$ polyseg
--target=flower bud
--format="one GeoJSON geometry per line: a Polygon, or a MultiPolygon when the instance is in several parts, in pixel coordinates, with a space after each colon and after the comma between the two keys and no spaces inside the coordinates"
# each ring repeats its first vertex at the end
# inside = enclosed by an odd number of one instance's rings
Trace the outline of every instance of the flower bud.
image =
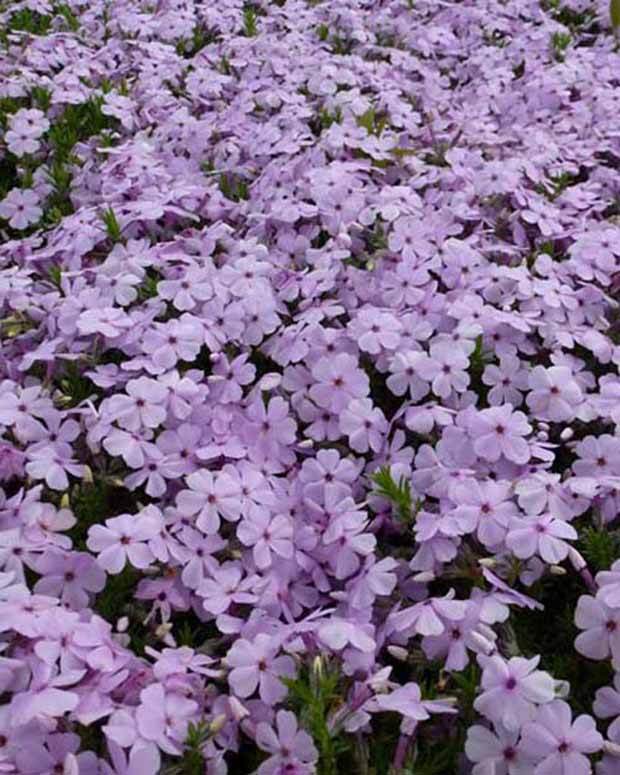
{"type": "Polygon", "coordinates": [[[550,565],[549,570],[550,574],[556,576],[563,576],[567,574],[567,573],[566,569],[561,566],[557,565],[550,565]]]}
{"type": "Polygon", "coordinates": [[[422,583],[429,583],[435,580],[436,577],[434,573],[430,571],[424,571],[416,574],[412,577],[415,582],[422,583]]]}
{"type": "Polygon", "coordinates": [[[568,441],[573,437],[574,433],[574,431],[570,428],[566,428],[561,432],[560,437],[561,441],[568,441]]]}
{"type": "Polygon", "coordinates": [[[408,658],[408,650],[400,646],[395,645],[391,645],[387,647],[388,653],[394,658],[402,662],[406,662],[408,658]]]}
{"type": "Polygon", "coordinates": [[[218,734],[223,728],[227,722],[227,716],[224,714],[219,714],[211,721],[209,725],[208,732],[210,736],[214,736],[218,734]]]}
{"type": "Polygon", "coordinates": [[[237,698],[233,696],[229,696],[228,700],[230,709],[234,719],[239,722],[250,715],[249,711],[247,709],[237,698]]]}

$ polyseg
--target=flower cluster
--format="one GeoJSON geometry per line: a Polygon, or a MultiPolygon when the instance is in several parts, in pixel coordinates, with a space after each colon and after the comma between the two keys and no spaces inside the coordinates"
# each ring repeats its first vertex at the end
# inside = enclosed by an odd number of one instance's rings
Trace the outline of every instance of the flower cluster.
{"type": "Polygon", "coordinates": [[[605,2],[574,0],[414,0],[158,0],[18,0],[0,9],[0,695],[0,773],[89,775],[224,774],[302,775],[373,771],[529,775],[609,775],[620,771],[620,330],[617,295],[620,284],[620,139],[617,132],[618,56],[605,2]]]}

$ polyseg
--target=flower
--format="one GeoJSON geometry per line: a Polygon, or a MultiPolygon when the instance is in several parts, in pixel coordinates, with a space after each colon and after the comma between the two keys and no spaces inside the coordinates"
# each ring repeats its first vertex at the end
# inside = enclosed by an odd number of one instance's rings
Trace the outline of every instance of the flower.
{"type": "Polygon", "coordinates": [[[491,462],[496,462],[502,455],[513,462],[520,464],[528,462],[531,453],[528,444],[523,437],[529,434],[532,428],[524,414],[518,411],[514,411],[511,404],[490,408],[478,412],[472,420],[471,427],[471,432],[474,439],[473,446],[475,452],[482,458],[491,462]]]}
{"type": "Polygon", "coordinates": [[[527,747],[519,739],[519,731],[509,731],[503,728],[501,724],[495,724],[494,731],[479,725],[474,725],[468,729],[465,744],[465,752],[469,760],[476,763],[472,771],[473,775],[485,775],[489,773],[496,775],[528,775],[532,772],[533,760],[527,747]]]}
{"type": "Polygon", "coordinates": [[[147,544],[148,540],[156,537],[160,532],[162,525],[161,517],[152,511],[136,515],[123,514],[105,521],[105,526],[97,524],[90,527],[88,533],[87,545],[90,550],[98,554],[97,561],[104,570],[112,574],[119,574],[123,569],[127,561],[136,568],[142,569],[147,567],[156,559],[147,544]]]}
{"type": "Polygon", "coordinates": [[[601,750],[604,738],[596,731],[595,723],[591,716],[581,715],[573,721],[570,706],[561,700],[556,700],[543,706],[538,710],[535,721],[527,723],[523,729],[523,745],[528,752],[538,763],[534,770],[535,775],[587,775],[592,772],[590,762],[586,754],[591,754],[601,750]]]}
{"type": "Polygon", "coordinates": [[[570,368],[563,366],[554,366],[546,369],[542,366],[537,366],[530,372],[529,379],[530,390],[526,399],[527,404],[536,416],[555,422],[561,422],[573,419],[577,408],[581,403],[583,399],[581,388],[574,378],[570,368]]]}
{"type": "Polygon", "coordinates": [[[557,564],[567,557],[570,547],[565,541],[578,539],[577,531],[569,524],[559,519],[555,519],[549,514],[542,514],[525,520],[515,518],[506,537],[506,545],[518,558],[526,559],[537,553],[544,560],[552,564],[557,564]]]}
{"type": "Polygon", "coordinates": [[[534,717],[537,705],[548,703],[554,699],[554,681],[549,674],[536,668],[540,661],[540,656],[529,659],[514,657],[506,661],[498,655],[489,657],[479,656],[479,661],[483,668],[481,683],[482,692],[474,701],[474,708],[493,722],[499,722],[510,732],[516,731],[525,723],[534,717]]]}
{"type": "Polygon", "coordinates": [[[39,205],[40,199],[37,193],[31,189],[19,189],[13,188],[0,203],[0,217],[8,221],[10,226],[17,230],[23,230],[39,220],[43,214],[43,210],[39,205]]]}
{"type": "Polygon", "coordinates": [[[154,743],[164,752],[174,755],[180,753],[186,737],[188,726],[191,720],[197,720],[199,706],[194,700],[189,699],[174,691],[168,691],[162,683],[153,683],[140,692],[140,704],[136,710],[136,729],[143,739],[154,743]]]}
{"type": "Polygon", "coordinates": [[[287,694],[287,689],[280,680],[281,677],[291,678],[295,673],[295,663],[289,655],[278,655],[281,646],[275,639],[264,633],[259,633],[252,641],[244,639],[236,640],[226,655],[226,662],[232,668],[229,677],[229,684],[236,695],[243,698],[250,697],[258,689],[260,698],[269,705],[273,705],[282,700],[287,694]]]}
{"type": "MultiPolygon", "coordinates": [[[[271,775],[285,771],[293,772],[297,775],[302,775],[304,770],[295,768],[301,765],[314,765],[318,758],[318,753],[310,736],[307,732],[299,729],[296,717],[291,711],[279,710],[276,715],[275,729],[265,722],[258,722],[256,729],[256,740],[258,747],[272,755],[261,764],[258,770],[258,775],[271,775]]],[[[310,775],[311,767],[305,771],[310,775]]]]}

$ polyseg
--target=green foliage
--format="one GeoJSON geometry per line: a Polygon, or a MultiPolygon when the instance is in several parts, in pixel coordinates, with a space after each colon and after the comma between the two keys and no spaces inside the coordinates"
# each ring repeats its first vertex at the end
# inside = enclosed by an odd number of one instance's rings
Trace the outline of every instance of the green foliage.
{"type": "Polygon", "coordinates": [[[196,723],[190,722],[186,735],[184,751],[182,756],[179,762],[163,770],[164,775],[203,775],[205,768],[205,761],[202,752],[202,750],[212,733],[208,722],[203,719],[196,723]]]}
{"type": "Polygon", "coordinates": [[[110,207],[102,212],[101,217],[104,223],[109,238],[113,244],[123,242],[122,231],[115,214],[114,210],[110,207]]]}
{"type": "Polygon", "coordinates": [[[617,35],[620,27],[620,0],[610,0],[609,7],[609,12],[611,25],[615,35],[617,35]]]}
{"type": "Polygon", "coordinates": [[[343,740],[338,732],[330,727],[329,720],[330,714],[336,709],[344,692],[341,683],[341,674],[336,665],[331,665],[318,656],[312,669],[303,668],[296,679],[282,679],[289,690],[289,701],[305,729],[311,734],[319,753],[317,775],[339,775],[338,757],[348,749],[349,745],[343,740]]]}
{"type": "Polygon", "coordinates": [[[566,50],[572,41],[572,35],[568,32],[561,32],[557,31],[553,33],[551,40],[552,53],[556,61],[563,62],[564,60],[566,50]]]}
{"type": "MultiPolygon", "coordinates": [[[[60,377],[59,382],[60,387],[65,397],[63,404],[64,408],[68,408],[75,407],[83,401],[100,392],[99,388],[87,377],[81,374],[78,364],[72,361],[67,361],[64,370],[64,374],[60,377]]],[[[57,267],[53,267],[50,271],[50,275],[60,276],[60,271],[57,267]]]]}
{"type": "Polygon", "coordinates": [[[69,6],[65,4],[59,4],[55,9],[57,14],[63,17],[70,31],[76,33],[79,29],[80,25],[78,19],[69,6]]]}
{"type": "Polygon", "coordinates": [[[385,113],[377,113],[373,107],[370,107],[366,112],[357,118],[358,125],[366,129],[368,134],[380,137],[384,129],[389,124],[388,117],[385,113]]]}
{"type": "Polygon", "coordinates": [[[375,486],[373,493],[390,501],[398,518],[405,524],[410,524],[414,519],[421,506],[420,502],[413,503],[410,484],[402,475],[397,483],[394,481],[389,466],[384,466],[372,475],[371,478],[375,486]]]}
{"type": "Polygon", "coordinates": [[[219,185],[220,190],[225,197],[236,202],[240,202],[240,201],[249,199],[249,192],[247,182],[241,178],[228,173],[224,173],[220,176],[219,185]]]}
{"type": "Polygon", "coordinates": [[[26,32],[35,35],[47,35],[50,31],[53,19],[52,16],[41,14],[28,8],[23,8],[11,14],[9,21],[9,30],[14,31],[26,32]]]}
{"type": "Polygon", "coordinates": [[[594,572],[608,569],[611,565],[620,555],[620,534],[616,531],[611,531],[606,528],[598,529],[595,527],[587,527],[580,532],[580,543],[579,548],[594,572]]]}
{"type": "Polygon", "coordinates": [[[188,58],[192,58],[205,47],[210,44],[216,42],[220,39],[220,35],[217,31],[211,30],[202,25],[198,25],[193,29],[191,39],[181,39],[176,46],[176,50],[179,55],[188,58]]]}
{"type": "Polygon", "coordinates": [[[247,37],[255,37],[258,32],[258,26],[257,22],[258,14],[256,9],[253,5],[249,4],[243,8],[243,34],[247,37]]]}

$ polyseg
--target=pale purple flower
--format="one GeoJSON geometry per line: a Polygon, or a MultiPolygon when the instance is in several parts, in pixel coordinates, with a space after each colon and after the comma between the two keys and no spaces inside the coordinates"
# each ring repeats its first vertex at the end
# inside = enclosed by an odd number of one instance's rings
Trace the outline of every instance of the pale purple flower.
{"type": "Polygon", "coordinates": [[[340,415],[340,429],[348,437],[351,448],[358,452],[363,453],[372,450],[379,453],[383,445],[388,428],[388,423],[381,409],[374,407],[371,399],[353,399],[340,415]]]}
{"type": "Polygon", "coordinates": [[[155,428],[163,423],[166,418],[166,410],[163,405],[167,397],[166,387],[154,380],[143,376],[137,379],[129,381],[126,386],[126,395],[122,394],[113,395],[109,400],[107,409],[111,420],[115,420],[123,428],[128,431],[138,431],[141,427],[155,428]]]}
{"type": "Polygon", "coordinates": [[[574,378],[570,368],[563,366],[553,366],[546,369],[542,366],[536,366],[529,375],[529,383],[530,391],[527,396],[527,404],[536,416],[554,422],[561,422],[573,419],[579,406],[583,400],[583,396],[580,386],[574,378]]]}
{"type": "Polygon", "coordinates": [[[469,760],[475,764],[471,775],[528,775],[532,774],[533,758],[528,754],[528,750],[520,739],[519,731],[509,731],[503,728],[500,723],[495,723],[493,731],[478,724],[468,728],[465,744],[465,752],[469,760]]]}
{"type": "Polygon", "coordinates": [[[140,692],[140,704],[136,710],[136,727],[141,737],[145,740],[153,742],[163,751],[176,756],[181,752],[190,721],[196,722],[199,717],[199,708],[198,703],[173,690],[169,691],[162,683],[154,683],[140,692]]]}
{"type": "Polygon", "coordinates": [[[271,567],[273,560],[273,556],[289,559],[293,557],[293,526],[290,520],[284,515],[272,516],[267,510],[255,507],[241,520],[237,528],[237,535],[242,544],[252,548],[252,555],[257,567],[262,570],[271,567]]]}
{"type": "Polygon", "coordinates": [[[39,206],[40,202],[39,196],[33,189],[21,189],[13,188],[0,203],[0,217],[8,221],[10,226],[17,230],[23,230],[39,220],[43,214],[43,209],[39,206]]]}
{"type": "Polygon", "coordinates": [[[576,530],[568,523],[560,519],[556,519],[549,514],[543,514],[525,519],[515,518],[506,537],[506,545],[516,556],[522,559],[527,559],[535,554],[539,555],[544,561],[556,565],[567,557],[570,547],[566,541],[575,540],[578,536],[576,530]]]}
{"type": "Polygon", "coordinates": [[[306,731],[299,729],[296,717],[291,711],[279,710],[276,715],[275,728],[265,722],[258,722],[256,729],[256,744],[263,750],[270,754],[269,758],[258,767],[258,775],[275,775],[282,772],[290,771],[300,775],[302,771],[294,768],[299,765],[313,765],[307,771],[309,775],[318,758],[318,754],[311,737],[306,731]]]}
{"type": "Polygon", "coordinates": [[[599,751],[603,744],[603,738],[597,730],[592,716],[584,715],[578,716],[573,722],[571,708],[567,703],[560,700],[556,700],[541,707],[536,716],[536,720],[526,724],[523,729],[522,740],[524,748],[538,762],[533,772],[537,775],[587,775],[592,772],[590,761],[587,755],[599,751]]]}
{"type": "Polygon", "coordinates": [[[105,572],[89,554],[81,552],[62,552],[52,549],[44,553],[36,562],[36,570],[42,577],[35,584],[34,591],[39,594],[55,596],[75,610],[80,610],[86,607],[89,601],[89,593],[98,593],[105,587],[105,572]]]}
{"type": "Polygon", "coordinates": [[[620,609],[609,607],[596,598],[588,595],[583,595],[579,598],[575,611],[575,625],[584,632],[580,633],[575,640],[575,647],[578,652],[589,658],[598,660],[607,659],[611,655],[613,664],[616,669],[620,669],[620,609]]]}
{"type": "Polygon", "coordinates": [[[219,568],[212,571],[211,577],[205,578],[197,590],[197,594],[202,600],[203,607],[210,613],[216,615],[224,613],[234,604],[251,604],[256,602],[257,598],[255,593],[258,587],[258,578],[254,576],[244,577],[241,566],[228,561],[219,568]]]}
{"type": "Polygon", "coordinates": [[[427,357],[424,352],[413,350],[408,350],[404,352],[397,352],[392,359],[390,365],[390,375],[386,382],[388,388],[397,396],[402,396],[408,391],[412,401],[420,401],[429,391],[429,383],[419,375],[419,364],[425,364],[427,357]]]}
{"type": "Polygon", "coordinates": [[[499,366],[492,364],[486,366],[482,376],[483,383],[491,388],[488,394],[488,402],[493,406],[499,406],[505,403],[509,403],[516,407],[523,402],[523,394],[528,388],[527,373],[518,357],[507,354],[500,358],[499,366]]]}
{"type": "Polygon", "coordinates": [[[124,514],[105,521],[105,526],[96,524],[89,528],[87,545],[90,550],[98,554],[97,561],[103,569],[112,574],[119,574],[123,569],[127,561],[136,568],[143,569],[149,566],[155,558],[147,543],[151,539],[158,535],[162,526],[162,520],[156,513],[152,512],[134,515],[124,514]]]}
{"type": "Polygon", "coordinates": [[[461,349],[444,343],[431,344],[430,356],[418,363],[418,373],[423,380],[430,382],[433,393],[440,398],[445,399],[449,397],[453,390],[461,394],[466,390],[470,382],[470,378],[467,369],[469,365],[469,359],[461,349]]]}
{"type": "Polygon", "coordinates": [[[537,705],[548,703],[554,699],[554,681],[548,673],[536,669],[540,661],[540,656],[529,659],[514,657],[506,661],[500,656],[485,657],[480,655],[478,659],[483,668],[481,683],[482,692],[474,702],[474,708],[493,722],[500,722],[508,731],[516,731],[525,723],[534,717],[537,705]]]}
{"type": "Polygon", "coordinates": [[[259,633],[252,641],[241,639],[236,640],[226,655],[226,663],[232,668],[228,678],[231,689],[241,698],[251,697],[258,688],[260,698],[269,705],[273,705],[281,701],[287,694],[287,689],[280,680],[281,677],[292,678],[295,673],[295,662],[289,655],[278,655],[280,651],[279,641],[264,633],[259,633]]]}
{"type": "Polygon", "coordinates": [[[523,437],[528,435],[532,428],[523,412],[515,411],[509,403],[500,407],[494,407],[480,411],[473,418],[471,424],[474,451],[482,458],[491,462],[496,462],[503,456],[514,463],[523,464],[528,462],[531,453],[528,443],[523,437]]]}
{"type": "Polygon", "coordinates": [[[363,398],[369,394],[369,381],[367,375],[358,367],[358,363],[355,357],[345,353],[341,353],[335,356],[321,358],[312,369],[312,375],[316,382],[310,389],[310,396],[319,406],[334,412],[339,412],[347,406],[351,399],[358,398],[363,398]]]}

